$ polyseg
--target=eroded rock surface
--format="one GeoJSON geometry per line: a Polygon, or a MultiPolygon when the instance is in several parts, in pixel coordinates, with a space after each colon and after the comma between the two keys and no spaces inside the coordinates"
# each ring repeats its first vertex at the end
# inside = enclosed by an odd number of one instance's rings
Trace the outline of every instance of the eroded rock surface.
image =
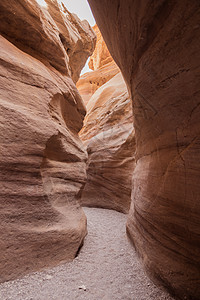
{"type": "Polygon", "coordinates": [[[93,29],[97,37],[97,41],[95,49],[91,57],[90,56],[89,66],[94,72],[88,72],[82,75],[78,81],[76,85],[84,101],[85,105],[87,104],[90,99],[97,89],[103,85],[118,73],[120,72],[119,68],[113,60],[109,52],[100,32],[96,24],[93,29]]]}
{"type": "Polygon", "coordinates": [[[82,126],[85,111],[85,107],[72,79],[76,80],[80,72],[81,66],[78,62],[73,61],[79,52],[81,62],[91,54],[95,43],[95,35],[87,23],[83,23],[64,9],[60,9],[56,1],[47,0],[48,8],[42,8],[33,0],[12,0],[8,2],[2,0],[0,4],[1,17],[0,28],[1,35],[0,42],[0,94],[0,119],[1,123],[0,164],[1,201],[0,218],[0,282],[15,278],[25,273],[74,258],[86,234],[86,219],[78,201],[82,187],[86,179],[86,164],[87,154],[77,134],[82,126]]]}
{"type": "Polygon", "coordinates": [[[108,51],[104,41],[97,27],[94,28],[97,35],[97,43],[95,51],[90,60],[95,67],[93,72],[87,73],[80,78],[77,86],[82,96],[84,92],[79,82],[92,80],[94,77],[96,84],[96,90],[87,104],[87,114],[84,120],[84,126],[79,135],[87,147],[88,156],[87,169],[87,182],[84,188],[81,200],[82,204],[93,207],[99,207],[115,209],[122,212],[127,213],[130,207],[131,195],[131,184],[134,165],[134,151],[135,141],[132,118],[132,108],[126,85],[119,69],[114,62],[108,51]]]}
{"type": "Polygon", "coordinates": [[[111,1],[105,0],[101,1],[89,0],[97,22],[110,52],[121,69],[133,100],[133,110],[136,139],[136,158],[137,162],[133,178],[133,184],[132,203],[128,219],[127,230],[148,272],[155,281],[161,283],[180,299],[200,299],[200,220],[199,216],[200,210],[199,202],[200,188],[199,182],[200,174],[200,132],[199,77],[200,69],[199,65],[200,57],[200,8],[199,1],[150,1],[129,0],[125,2],[121,0],[111,1]]]}
{"type": "Polygon", "coordinates": [[[84,126],[80,133],[81,138],[87,146],[88,157],[87,168],[87,181],[82,194],[81,201],[83,205],[94,207],[100,207],[114,209],[126,213],[129,211],[131,199],[131,187],[132,175],[135,163],[134,157],[135,143],[134,131],[132,121],[132,110],[131,101],[129,97],[125,83],[120,72],[117,75],[97,90],[88,103],[87,108],[87,114],[84,122],[84,126]]]}
{"type": "Polygon", "coordinates": [[[112,57],[107,47],[99,29],[97,25],[95,24],[93,27],[93,29],[97,37],[97,41],[95,49],[91,57],[90,58],[89,65],[90,69],[94,70],[94,71],[99,69],[104,66],[110,63],[110,62],[114,62],[112,57]]]}

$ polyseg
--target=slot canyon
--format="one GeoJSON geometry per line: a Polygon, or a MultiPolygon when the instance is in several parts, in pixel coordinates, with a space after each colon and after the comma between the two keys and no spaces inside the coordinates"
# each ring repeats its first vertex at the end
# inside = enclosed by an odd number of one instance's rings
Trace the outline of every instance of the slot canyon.
{"type": "Polygon", "coordinates": [[[88,0],[96,23],[93,27],[85,20],[81,21],[78,16],[70,11],[64,1],[48,0],[24,0],[0,0],[0,126],[0,182],[1,186],[0,219],[0,300],[73,300],[77,299],[96,300],[200,300],[200,111],[200,0],[125,0],[88,0]],[[88,60],[90,71],[81,73],[88,60]]]}

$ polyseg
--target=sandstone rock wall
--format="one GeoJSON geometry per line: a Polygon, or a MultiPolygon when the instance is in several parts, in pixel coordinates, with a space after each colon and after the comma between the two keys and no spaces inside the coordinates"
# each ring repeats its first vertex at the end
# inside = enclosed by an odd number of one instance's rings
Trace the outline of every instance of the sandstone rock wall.
{"type": "Polygon", "coordinates": [[[22,274],[74,258],[86,234],[86,218],[79,204],[80,191],[86,179],[86,166],[87,154],[77,134],[82,126],[85,111],[85,107],[72,79],[77,80],[83,62],[93,50],[95,42],[95,35],[87,23],[82,23],[73,15],[60,8],[55,0],[47,0],[48,8],[42,8],[33,0],[12,0],[8,2],[1,0],[0,5],[1,16],[0,29],[1,34],[0,41],[0,122],[1,126],[0,137],[0,178],[1,190],[0,229],[0,282],[18,277],[22,274]],[[79,52],[81,64],[73,61],[79,52]]]}
{"type": "Polygon", "coordinates": [[[114,1],[108,0],[97,1],[89,0],[96,20],[110,52],[121,69],[133,100],[133,110],[136,141],[136,166],[133,177],[133,185],[132,202],[127,225],[128,232],[148,272],[155,281],[160,283],[180,299],[200,299],[200,224],[199,219],[200,208],[199,203],[200,187],[199,183],[200,173],[200,112],[199,97],[200,25],[200,4],[198,0],[192,1],[187,0],[179,1],[148,1],[130,0],[126,1],[118,0],[114,1]]]}
{"type": "Polygon", "coordinates": [[[82,75],[78,81],[76,85],[83,100],[86,106],[92,96],[95,92],[99,88],[103,85],[118,73],[120,72],[120,71],[116,64],[112,61],[96,70],[92,72],[88,72],[82,75]]]}
{"type": "Polygon", "coordinates": [[[120,72],[119,68],[113,60],[109,52],[100,32],[96,24],[93,29],[97,37],[97,40],[95,49],[89,60],[89,66],[94,72],[88,72],[82,75],[76,85],[80,93],[85,104],[86,105],[90,99],[97,89],[103,85],[118,73],[120,72]]]}
{"type": "Polygon", "coordinates": [[[87,114],[84,120],[84,126],[80,133],[80,136],[87,148],[88,155],[87,170],[87,180],[81,199],[82,204],[87,206],[108,208],[117,210],[126,213],[129,211],[131,198],[131,188],[132,174],[134,167],[134,161],[135,139],[132,118],[132,108],[126,85],[120,72],[109,53],[97,26],[95,25],[94,29],[97,36],[97,42],[95,50],[90,59],[90,66],[92,64],[94,71],[83,75],[79,80],[77,84],[79,91],[87,105],[87,114]],[[89,88],[92,82],[93,89],[89,88]],[[91,94],[92,96],[88,103],[88,99],[91,94]],[[85,97],[87,92],[87,100],[85,97]]]}
{"type": "Polygon", "coordinates": [[[135,139],[132,121],[132,111],[131,102],[127,90],[126,85],[120,72],[118,74],[97,90],[91,98],[87,106],[87,114],[85,119],[83,128],[80,133],[81,138],[87,146],[88,157],[87,168],[87,180],[81,199],[82,204],[87,206],[108,208],[117,210],[126,213],[129,211],[131,199],[131,187],[132,175],[134,167],[134,162],[135,139]]]}
{"type": "Polygon", "coordinates": [[[94,71],[99,69],[105,65],[111,62],[113,62],[113,59],[109,52],[104,40],[99,29],[97,25],[95,24],[93,27],[93,29],[97,37],[97,41],[95,49],[91,57],[90,58],[89,65],[90,69],[94,70],[94,71]]]}

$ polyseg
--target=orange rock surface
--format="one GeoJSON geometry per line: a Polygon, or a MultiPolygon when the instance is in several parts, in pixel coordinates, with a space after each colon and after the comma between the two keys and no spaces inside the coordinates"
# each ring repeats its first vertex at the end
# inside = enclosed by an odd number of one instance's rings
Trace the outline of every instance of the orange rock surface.
{"type": "Polygon", "coordinates": [[[103,85],[118,73],[120,72],[120,71],[116,64],[113,61],[92,72],[88,72],[82,75],[78,81],[76,85],[83,100],[86,106],[90,99],[97,89],[103,85]]]}
{"type": "Polygon", "coordinates": [[[113,60],[103,38],[99,29],[97,25],[96,24],[93,28],[94,31],[97,37],[97,41],[95,49],[91,57],[90,56],[89,66],[91,70],[97,70],[111,62],[113,62],[113,60]]]}
{"type": "Polygon", "coordinates": [[[200,45],[200,8],[199,1],[191,1],[187,0],[179,1],[121,0],[111,1],[105,0],[99,1],[89,0],[93,13],[111,54],[121,69],[132,98],[135,134],[136,138],[136,166],[133,176],[132,202],[127,224],[127,230],[141,258],[148,273],[155,281],[160,283],[179,299],[200,299],[200,207],[199,203],[200,189],[200,107],[199,103],[200,45]]]}
{"type": "Polygon", "coordinates": [[[87,114],[84,120],[84,126],[79,135],[87,147],[88,154],[87,171],[87,180],[81,199],[83,205],[115,209],[122,212],[127,213],[130,207],[131,195],[131,186],[132,174],[135,162],[133,152],[135,141],[132,119],[132,109],[130,100],[125,83],[119,69],[113,61],[97,26],[94,29],[97,35],[97,42],[95,50],[90,60],[90,64],[94,65],[94,71],[83,75],[80,79],[77,85],[79,91],[87,105],[87,114]]]}
{"type": "Polygon", "coordinates": [[[93,51],[96,37],[87,22],[82,23],[78,18],[58,6],[57,2],[53,0],[47,0],[47,8],[41,8],[35,0],[12,0],[8,2],[3,0],[0,3],[1,18],[0,27],[1,36],[0,41],[0,122],[1,126],[0,137],[0,170],[1,198],[0,221],[0,282],[16,278],[22,274],[74,258],[86,234],[86,218],[78,202],[81,189],[86,180],[86,166],[87,154],[77,134],[82,126],[85,111],[85,107],[71,77],[76,81],[79,75],[81,67],[76,59],[77,55],[82,64],[93,51]]]}
{"type": "Polygon", "coordinates": [[[85,119],[83,128],[80,133],[80,136],[87,148],[88,155],[87,170],[87,180],[81,199],[82,204],[86,206],[114,209],[128,214],[131,200],[131,187],[132,175],[135,163],[134,156],[135,139],[132,121],[132,112],[131,101],[129,97],[125,83],[120,72],[109,81],[98,89],[91,98],[87,105],[87,114],[85,119]]]}
{"type": "Polygon", "coordinates": [[[97,37],[97,40],[95,50],[91,57],[90,56],[89,66],[94,72],[88,72],[82,75],[76,85],[82,97],[85,104],[86,105],[96,90],[108,81],[118,73],[120,72],[119,68],[113,60],[109,52],[100,32],[96,24],[93,29],[97,37]]]}

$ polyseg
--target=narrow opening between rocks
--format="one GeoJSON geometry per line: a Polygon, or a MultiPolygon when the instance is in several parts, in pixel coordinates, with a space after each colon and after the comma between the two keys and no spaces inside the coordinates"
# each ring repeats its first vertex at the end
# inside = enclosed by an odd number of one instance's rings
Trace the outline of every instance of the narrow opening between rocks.
{"type": "Polygon", "coordinates": [[[1,17],[0,28],[0,108],[1,138],[0,173],[1,177],[0,244],[0,299],[95,299],[113,300],[120,299],[174,299],[151,283],[146,276],[135,252],[126,235],[127,231],[148,273],[155,282],[161,284],[179,299],[199,300],[199,249],[197,237],[197,202],[200,192],[198,179],[199,143],[198,135],[199,109],[199,73],[198,69],[199,53],[196,49],[199,42],[199,9],[197,1],[164,1],[153,3],[149,1],[102,1],[89,0],[109,48],[118,65],[114,61],[95,22],[92,29],[86,20],[82,21],[70,11],[72,6],[82,13],[88,2],[67,1],[45,0],[13,0],[8,4],[6,0],[0,0],[1,17]]]}

